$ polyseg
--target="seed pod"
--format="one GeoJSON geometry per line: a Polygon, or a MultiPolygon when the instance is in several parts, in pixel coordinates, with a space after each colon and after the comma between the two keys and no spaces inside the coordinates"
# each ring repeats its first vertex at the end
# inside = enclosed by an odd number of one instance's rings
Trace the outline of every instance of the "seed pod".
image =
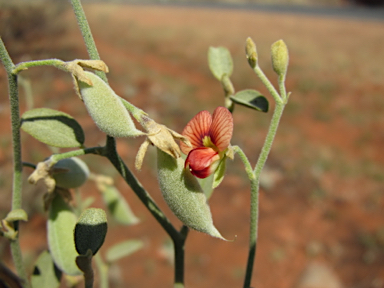
{"type": "Polygon", "coordinates": [[[73,237],[73,233],[76,223],[76,216],[73,212],[68,204],[64,200],[61,195],[57,194],[52,201],[49,210],[49,218],[47,224],[48,244],[51,255],[57,267],[62,271],[69,275],[81,275],[82,273],[77,266],[75,260],[78,255],[75,248],[75,243],[73,237]]]}
{"type": "Polygon", "coordinates": [[[75,227],[74,234],[76,250],[81,255],[85,255],[88,249],[91,250],[93,255],[95,255],[104,242],[105,237],[107,232],[107,219],[106,214],[103,209],[97,208],[88,208],[81,214],[75,227]]]}
{"type": "Polygon", "coordinates": [[[84,82],[78,80],[78,85],[81,96],[90,115],[100,130],[113,137],[133,137],[145,134],[136,128],[128,112],[122,103],[120,99],[110,87],[103,80],[93,73],[85,71],[86,76],[91,80],[93,85],[91,86],[84,82]]]}
{"type": "Polygon", "coordinates": [[[214,226],[209,206],[208,206],[206,197],[196,178],[186,169],[184,169],[184,161],[181,157],[176,159],[158,149],[157,148],[158,160],[158,178],[163,197],[171,210],[186,226],[196,230],[224,240],[226,240],[214,226]]]}
{"type": "Polygon", "coordinates": [[[71,188],[75,188],[79,187],[84,184],[84,183],[88,178],[90,173],[87,165],[83,161],[75,157],[59,160],[53,167],[53,177],[56,182],[56,186],[69,189],[71,188]]]}

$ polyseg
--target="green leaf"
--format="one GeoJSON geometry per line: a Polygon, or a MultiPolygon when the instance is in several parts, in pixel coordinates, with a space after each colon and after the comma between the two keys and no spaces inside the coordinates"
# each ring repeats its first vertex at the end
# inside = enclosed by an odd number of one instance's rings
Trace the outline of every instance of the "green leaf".
{"type": "Polygon", "coordinates": [[[51,146],[63,148],[68,148],[81,147],[83,144],[85,139],[83,130],[76,120],[69,115],[63,112],[47,108],[36,108],[38,109],[33,109],[26,112],[22,115],[21,124],[21,129],[33,137],[42,142],[51,146]]]}
{"type": "Polygon", "coordinates": [[[75,260],[78,254],[75,248],[75,243],[73,237],[73,233],[76,223],[76,216],[69,205],[64,200],[58,193],[52,201],[49,211],[49,217],[47,225],[48,246],[55,263],[60,270],[70,275],[81,275],[82,273],[77,266],[75,260]]]}
{"type": "Polygon", "coordinates": [[[211,71],[215,78],[217,78],[220,82],[225,73],[228,77],[232,74],[233,68],[233,63],[231,55],[228,49],[224,47],[209,47],[208,54],[208,61],[209,67],[211,71]]]}
{"type": "Polygon", "coordinates": [[[267,99],[259,92],[255,90],[249,89],[245,90],[243,90],[230,97],[231,100],[236,103],[262,112],[268,112],[269,107],[269,103],[267,99]]]}
{"type": "Polygon", "coordinates": [[[51,256],[48,251],[43,251],[38,258],[35,264],[33,272],[31,278],[31,283],[33,288],[42,288],[47,287],[52,288],[56,288],[60,286],[60,281],[62,273],[56,266],[53,261],[51,256]]]}
{"type": "Polygon", "coordinates": [[[6,220],[9,222],[20,221],[20,220],[24,221],[28,221],[28,216],[25,210],[21,209],[16,209],[11,211],[7,214],[7,215],[5,219],[6,220]]]}
{"type": "Polygon", "coordinates": [[[108,263],[114,262],[135,252],[143,247],[143,242],[140,240],[128,240],[119,243],[109,248],[106,254],[106,259],[108,263]]]}
{"type": "Polygon", "coordinates": [[[102,185],[102,187],[99,187],[102,193],[103,199],[111,215],[116,222],[123,225],[131,225],[138,224],[139,220],[133,213],[130,207],[125,199],[118,190],[114,186],[108,185],[102,185]]]}

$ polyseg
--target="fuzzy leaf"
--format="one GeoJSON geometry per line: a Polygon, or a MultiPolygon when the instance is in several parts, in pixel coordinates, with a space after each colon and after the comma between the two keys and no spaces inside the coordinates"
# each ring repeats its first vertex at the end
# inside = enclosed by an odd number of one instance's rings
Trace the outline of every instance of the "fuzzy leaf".
{"type": "Polygon", "coordinates": [[[268,112],[269,106],[268,100],[263,96],[262,96],[260,92],[250,89],[246,89],[248,90],[243,90],[230,97],[231,100],[236,103],[262,112],[268,112]]]}
{"type": "Polygon", "coordinates": [[[83,130],[76,120],[69,115],[63,112],[47,108],[37,108],[28,111],[23,114],[21,120],[21,129],[39,141],[54,147],[69,148],[79,147],[83,145],[85,139],[83,130]]]}
{"type": "Polygon", "coordinates": [[[81,275],[82,273],[77,266],[75,260],[78,255],[75,248],[75,243],[73,237],[73,233],[76,223],[76,216],[70,207],[60,195],[56,195],[50,206],[49,213],[49,217],[47,225],[48,244],[53,260],[59,269],[69,275],[81,275]]]}
{"type": "Polygon", "coordinates": [[[33,272],[31,278],[31,283],[33,288],[41,288],[46,287],[55,288],[60,286],[60,281],[62,273],[56,266],[53,261],[51,256],[48,251],[43,251],[38,258],[35,264],[33,272]]]}
{"type": "Polygon", "coordinates": [[[141,240],[128,240],[119,243],[109,248],[106,254],[106,258],[107,262],[111,263],[116,261],[133,253],[142,248],[144,244],[141,240]]]}
{"type": "Polygon", "coordinates": [[[208,61],[209,67],[214,77],[221,81],[223,75],[231,76],[233,69],[233,63],[231,55],[228,49],[224,47],[210,47],[208,51],[208,61]]]}

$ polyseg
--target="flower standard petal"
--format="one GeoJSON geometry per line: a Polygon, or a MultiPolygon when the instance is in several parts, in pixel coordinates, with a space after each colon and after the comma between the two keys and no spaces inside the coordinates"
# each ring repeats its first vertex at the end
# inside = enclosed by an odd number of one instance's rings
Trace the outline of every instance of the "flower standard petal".
{"type": "Polygon", "coordinates": [[[215,109],[212,118],[212,122],[209,134],[211,138],[212,143],[217,147],[219,151],[223,151],[229,146],[233,131],[233,119],[232,115],[228,109],[224,107],[219,107],[215,109]]]}
{"type": "Polygon", "coordinates": [[[188,139],[191,143],[193,147],[188,147],[185,143],[180,143],[180,147],[183,153],[187,155],[192,149],[197,148],[204,147],[203,142],[204,137],[209,135],[210,128],[212,121],[212,117],[209,112],[204,110],[200,112],[192,118],[184,129],[182,135],[188,139]]]}
{"type": "Polygon", "coordinates": [[[215,171],[219,162],[220,158],[219,154],[215,150],[211,148],[207,148],[195,148],[189,153],[187,158],[185,162],[185,168],[189,167],[190,170],[193,175],[199,178],[206,178],[215,171]]]}

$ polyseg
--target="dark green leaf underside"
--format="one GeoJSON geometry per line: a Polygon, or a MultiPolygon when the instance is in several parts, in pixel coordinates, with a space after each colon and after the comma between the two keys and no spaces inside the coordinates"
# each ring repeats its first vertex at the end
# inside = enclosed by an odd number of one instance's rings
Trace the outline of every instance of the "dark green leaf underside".
{"type": "Polygon", "coordinates": [[[258,91],[249,89],[250,90],[243,90],[230,97],[231,100],[236,103],[262,112],[268,112],[269,107],[269,103],[267,99],[263,96],[258,91]]]}

